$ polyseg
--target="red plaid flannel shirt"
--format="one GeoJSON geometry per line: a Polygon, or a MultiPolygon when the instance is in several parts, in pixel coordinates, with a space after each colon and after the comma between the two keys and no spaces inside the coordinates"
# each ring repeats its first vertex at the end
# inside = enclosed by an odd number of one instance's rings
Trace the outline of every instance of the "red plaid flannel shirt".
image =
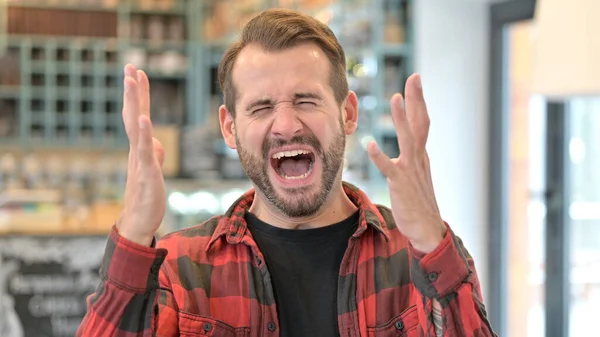
{"type": "MultiPolygon", "coordinates": [[[[161,336],[279,336],[277,310],[269,275],[263,256],[247,228],[244,216],[254,197],[253,191],[248,191],[224,215],[212,218],[203,224],[167,235],[153,247],[141,246],[122,238],[114,228],[107,243],[105,258],[100,272],[103,281],[87,301],[88,309],[76,336],[161,336]]],[[[473,261],[457,236],[449,228],[443,242],[432,252],[426,255],[416,251],[396,228],[391,212],[388,208],[372,204],[365,194],[350,184],[344,184],[345,191],[361,212],[358,228],[351,238],[341,265],[338,284],[338,324],[341,337],[372,336],[435,336],[432,314],[432,300],[437,299],[442,306],[444,336],[495,336],[487,318],[473,261]]]]}

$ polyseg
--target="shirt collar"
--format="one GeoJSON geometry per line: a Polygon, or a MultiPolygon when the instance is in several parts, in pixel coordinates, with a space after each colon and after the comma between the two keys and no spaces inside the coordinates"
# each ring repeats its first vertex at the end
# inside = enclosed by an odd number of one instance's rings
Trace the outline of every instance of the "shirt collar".
{"type": "MultiPolygon", "coordinates": [[[[247,233],[247,223],[245,219],[245,213],[250,207],[254,199],[255,193],[255,189],[250,189],[234,202],[231,206],[218,220],[217,226],[205,250],[209,250],[215,241],[224,236],[226,237],[226,241],[231,244],[237,244],[242,242],[247,233]]],[[[355,186],[347,182],[343,182],[344,191],[352,202],[356,205],[359,211],[359,224],[357,229],[353,235],[354,239],[360,237],[367,229],[370,226],[383,235],[389,241],[389,231],[382,215],[375,204],[373,204],[365,193],[355,186]]]]}

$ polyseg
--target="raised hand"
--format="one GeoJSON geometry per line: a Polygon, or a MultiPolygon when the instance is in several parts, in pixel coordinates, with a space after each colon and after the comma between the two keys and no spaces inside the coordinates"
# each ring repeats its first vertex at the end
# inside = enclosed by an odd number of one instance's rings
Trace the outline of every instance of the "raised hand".
{"type": "Polygon", "coordinates": [[[159,141],[153,137],[150,115],[150,104],[149,81],[145,73],[128,64],[125,68],[123,119],[130,146],[129,150],[127,180],[124,199],[124,207],[116,226],[121,236],[136,243],[149,246],[163,218],[166,208],[166,193],[164,179],[161,168],[164,158],[164,150],[159,141]]]}
{"type": "Polygon", "coordinates": [[[441,217],[435,196],[431,176],[429,160],[426,149],[430,121],[423,94],[420,76],[415,74],[408,79],[406,85],[406,105],[401,94],[395,94],[391,100],[391,110],[401,155],[397,158],[391,159],[383,153],[375,142],[371,142],[368,146],[368,152],[371,159],[378,168],[387,178],[389,188],[393,217],[400,232],[409,239],[415,248],[425,253],[433,251],[443,239],[446,231],[446,227],[441,217]]]}

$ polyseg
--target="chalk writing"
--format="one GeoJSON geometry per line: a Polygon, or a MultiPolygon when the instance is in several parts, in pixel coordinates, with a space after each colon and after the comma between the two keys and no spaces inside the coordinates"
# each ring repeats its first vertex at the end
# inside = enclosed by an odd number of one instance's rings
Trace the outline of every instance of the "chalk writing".
{"type": "Polygon", "coordinates": [[[86,297],[95,290],[100,282],[99,271],[107,237],[99,236],[56,237],[31,236],[0,236],[0,337],[73,337],[86,311],[86,297]]]}

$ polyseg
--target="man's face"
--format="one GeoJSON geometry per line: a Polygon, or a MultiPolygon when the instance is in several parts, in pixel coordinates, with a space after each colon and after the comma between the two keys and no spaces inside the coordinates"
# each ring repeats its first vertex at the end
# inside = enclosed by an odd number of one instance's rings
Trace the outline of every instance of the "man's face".
{"type": "Polygon", "coordinates": [[[257,188],[274,205],[287,216],[300,217],[313,215],[320,209],[336,182],[340,179],[344,158],[346,133],[354,131],[355,123],[346,123],[347,115],[344,103],[341,107],[337,104],[329,81],[330,65],[328,58],[320,48],[313,44],[304,44],[283,51],[267,53],[256,45],[246,46],[240,53],[233,69],[233,82],[236,89],[236,116],[232,124],[235,144],[227,144],[237,149],[244,169],[257,188]]]}

